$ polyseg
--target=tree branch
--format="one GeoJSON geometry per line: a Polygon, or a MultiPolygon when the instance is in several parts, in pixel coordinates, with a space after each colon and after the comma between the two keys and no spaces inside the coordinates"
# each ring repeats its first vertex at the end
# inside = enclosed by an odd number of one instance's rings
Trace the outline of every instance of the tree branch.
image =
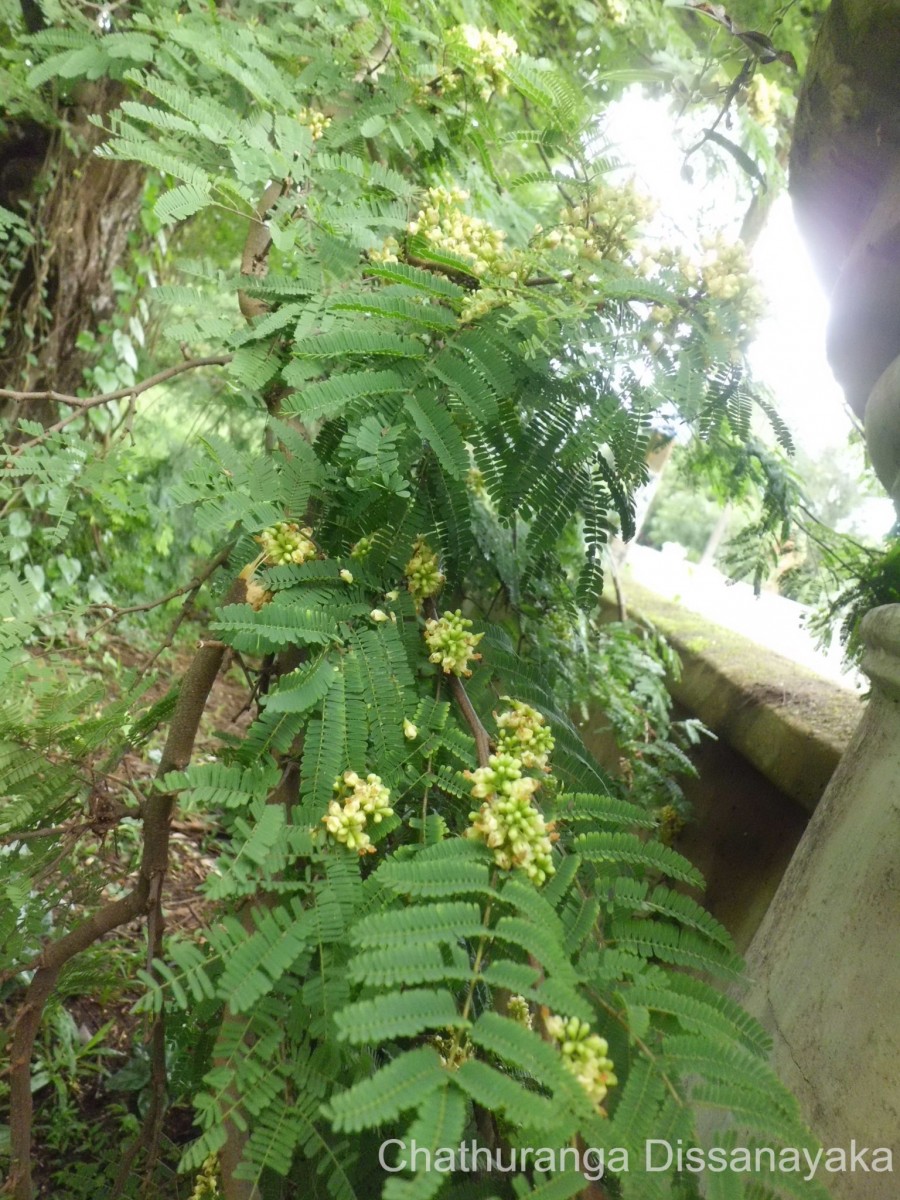
{"type": "MultiPolygon", "coordinates": [[[[34,1200],[31,1165],[33,1101],[31,1090],[31,1062],[34,1043],[46,1004],[65,965],[106,934],[151,911],[161,890],[168,864],[169,825],[175,802],[174,793],[161,792],[151,795],[144,806],[143,847],[138,879],[131,893],[85,918],[63,937],[46,945],[38,956],[23,969],[34,969],[34,975],[12,1024],[10,1084],[10,1134],[11,1164],[7,1188],[16,1200],[34,1200]]],[[[200,721],[226,650],[222,642],[205,642],[197,652],[183,680],[169,733],[156,774],[157,781],[173,770],[183,770],[189,764],[200,721]]],[[[238,603],[246,598],[248,569],[233,584],[224,603],[238,603]]]]}
{"type": "Polygon", "coordinates": [[[94,636],[109,624],[127,615],[139,612],[145,612],[161,606],[173,599],[188,593],[193,597],[219,566],[226,562],[235,544],[230,542],[204,566],[191,582],[170,592],[162,597],[150,602],[120,608],[110,604],[97,604],[89,606],[88,611],[96,611],[113,609],[112,613],[101,621],[90,633],[94,636]]]}
{"type": "Polygon", "coordinates": [[[60,431],[89,410],[120,399],[132,398],[186,371],[201,367],[227,365],[233,356],[229,354],[193,359],[175,364],[134,385],[84,398],[53,391],[23,392],[0,388],[0,399],[7,399],[18,402],[35,401],[53,401],[70,406],[75,410],[46,429],[38,436],[19,445],[10,456],[9,462],[24,451],[38,444],[52,434],[60,431]]]}

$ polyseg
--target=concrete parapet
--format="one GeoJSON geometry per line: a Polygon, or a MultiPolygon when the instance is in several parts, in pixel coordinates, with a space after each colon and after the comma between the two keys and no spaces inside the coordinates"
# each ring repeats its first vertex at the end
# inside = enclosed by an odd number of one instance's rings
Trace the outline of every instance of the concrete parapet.
{"type": "MultiPolygon", "coordinates": [[[[864,666],[873,681],[873,693],[865,714],[804,834],[747,954],[749,983],[739,997],[775,1038],[775,1068],[796,1094],[823,1146],[891,1147],[900,1159],[900,872],[900,604],[873,610],[862,625],[867,651],[864,666]]],[[[847,1173],[829,1176],[829,1185],[836,1200],[897,1200],[898,1174],[847,1173]]]]}

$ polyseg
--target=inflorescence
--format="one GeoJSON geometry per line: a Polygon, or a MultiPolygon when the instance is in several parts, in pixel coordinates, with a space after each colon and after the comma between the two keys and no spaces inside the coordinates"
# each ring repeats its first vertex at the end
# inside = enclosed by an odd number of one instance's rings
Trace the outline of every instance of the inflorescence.
{"type": "Polygon", "coordinates": [[[594,1104],[600,1106],[607,1095],[608,1089],[617,1083],[613,1063],[608,1057],[608,1043],[603,1037],[591,1033],[589,1025],[575,1017],[567,1018],[552,1014],[545,1021],[545,1027],[548,1034],[559,1043],[563,1060],[567,1069],[574,1075],[594,1104]]]}
{"type": "Polygon", "coordinates": [[[481,659],[481,655],[475,652],[475,648],[483,637],[483,633],[474,634],[470,632],[473,622],[464,616],[458,608],[455,612],[447,612],[439,618],[431,618],[425,622],[425,640],[430,652],[429,661],[440,665],[444,673],[460,676],[470,676],[469,661],[481,659]]]}
{"type": "Polygon", "coordinates": [[[393,814],[393,808],[389,805],[390,793],[377,774],[369,773],[364,781],[355,771],[349,770],[335,781],[334,788],[337,797],[329,803],[328,812],[322,819],[328,832],[335,840],[362,855],[376,852],[367,830],[370,818],[373,824],[379,824],[384,818],[393,814]]]}
{"type": "Polygon", "coordinates": [[[501,96],[507,96],[510,84],[505,76],[510,61],[518,55],[518,45],[512,36],[502,31],[495,33],[465,23],[451,30],[448,36],[448,44],[472,65],[472,79],[482,99],[486,102],[494,92],[501,96]]]}
{"type": "Polygon", "coordinates": [[[318,551],[312,539],[312,529],[308,527],[300,528],[297,523],[291,523],[282,521],[264,530],[255,539],[261,546],[267,563],[271,565],[302,564],[317,557],[318,551]]]}
{"type": "Polygon", "coordinates": [[[499,731],[498,746],[500,752],[517,757],[524,767],[532,769],[549,770],[548,761],[554,747],[554,740],[542,714],[526,703],[506,697],[502,698],[512,706],[507,710],[494,716],[499,731]]]}
{"type": "Polygon", "coordinates": [[[441,573],[437,555],[420,535],[413,544],[413,553],[405,568],[408,590],[417,603],[437,595],[445,582],[445,576],[441,573]]]}
{"type": "Polygon", "coordinates": [[[490,756],[488,765],[464,774],[473,784],[470,795],[483,802],[478,810],[470,813],[471,824],[465,836],[482,841],[492,851],[496,865],[503,870],[522,869],[538,887],[555,871],[552,859],[552,843],[556,835],[531,800],[541,781],[523,774],[523,763],[509,752],[490,756]]]}
{"type": "Polygon", "coordinates": [[[322,137],[325,131],[332,124],[332,119],[319,110],[311,107],[304,107],[299,110],[297,117],[300,123],[308,128],[314,142],[322,137]]]}

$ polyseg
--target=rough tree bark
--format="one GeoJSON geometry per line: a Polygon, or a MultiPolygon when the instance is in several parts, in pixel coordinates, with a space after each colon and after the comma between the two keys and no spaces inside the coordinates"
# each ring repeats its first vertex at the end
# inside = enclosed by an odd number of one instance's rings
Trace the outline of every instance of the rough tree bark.
{"type": "MultiPolygon", "coordinates": [[[[22,257],[22,265],[10,280],[0,311],[0,381],[8,388],[78,392],[91,356],[77,346],[78,335],[85,331],[96,334],[115,310],[114,271],[124,260],[131,232],[137,228],[144,177],[143,167],[102,159],[93,154],[105,135],[88,118],[107,114],[119,101],[122,89],[106,80],[78,87],[72,104],[60,108],[60,124],[52,130],[29,121],[9,124],[0,141],[0,205],[26,216],[34,241],[22,257]]],[[[13,401],[0,408],[0,416],[13,423],[23,415],[47,425],[55,418],[56,404],[49,400],[29,404],[25,412],[13,401]]]]}

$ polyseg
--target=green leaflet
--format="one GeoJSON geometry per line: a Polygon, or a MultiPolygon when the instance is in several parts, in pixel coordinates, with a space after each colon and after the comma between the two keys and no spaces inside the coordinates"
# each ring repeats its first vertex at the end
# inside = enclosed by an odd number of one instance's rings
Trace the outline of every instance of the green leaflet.
{"type": "Polygon", "coordinates": [[[452,282],[443,275],[399,262],[391,264],[369,264],[365,270],[368,275],[407,285],[431,294],[452,299],[462,299],[466,294],[466,290],[452,282]]]}
{"type": "MultiPolygon", "coordinates": [[[[443,1148],[457,1146],[461,1139],[468,1115],[468,1107],[464,1098],[448,1079],[443,1088],[431,1091],[421,1102],[416,1118],[406,1133],[406,1145],[421,1147],[434,1155],[443,1148]]],[[[428,1200],[442,1188],[444,1179],[441,1173],[433,1169],[429,1171],[421,1169],[412,1179],[394,1175],[385,1183],[382,1200],[428,1200]]]]}
{"type": "Polygon", "coordinates": [[[283,411],[310,419],[323,416],[336,416],[346,407],[361,398],[402,391],[404,384],[403,376],[397,371],[390,370],[378,371],[371,370],[343,372],[321,382],[306,383],[304,375],[296,378],[290,362],[281,373],[287,383],[297,385],[297,389],[286,398],[283,411]]]}
{"type": "Polygon", "coordinates": [[[477,937],[485,932],[480,907],[476,903],[459,902],[433,903],[366,916],[354,926],[351,936],[352,943],[359,948],[373,948],[379,946],[405,946],[412,942],[452,942],[461,937],[477,937]]]}
{"type": "Polygon", "coordinates": [[[379,1043],[399,1037],[412,1037],[428,1029],[465,1028],[468,1023],[459,1017],[453,996],[446,990],[422,988],[413,988],[385,994],[370,1000],[362,1000],[346,1006],[335,1017],[338,1037],[353,1043],[379,1043]]]}
{"type": "Polygon", "coordinates": [[[474,1102],[491,1111],[502,1111],[513,1123],[528,1125],[545,1123],[548,1127],[555,1123],[554,1104],[537,1090],[529,1090],[521,1083],[486,1063],[476,1059],[471,1059],[461,1065],[455,1076],[456,1082],[470,1097],[474,1102]]]}
{"type": "Polygon", "coordinates": [[[441,407],[433,397],[424,392],[421,397],[405,396],[405,406],[421,435],[433,451],[444,471],[453,479],[459,479],[468,468],[468,456],[462,437],[447,410],[441,407]]]}
{"type": "Polygon", "coordinates": [[[331,686],[339,669],[337,662],[329,656],[325,655],[279,679],[277,690],[264,697],[266,714],[277,713],[302,713],[307,711],[323,698],[331,686]]]}
{"type": "Polygon", "coordinates": [[[627,833],[586,833],[577,835],[574,844],[578,852],[585,860],[599,864],[606,863],[626,864],[658,870],[674,878],[697,887],[703,887],[703,880],[697,869],[682,856],[670,848],[659,843],[643,842],[635,835],[627,833]]]}
{"type": "Polygon", "coordinates": [[[337,1131],[354,1131],[377,1126],[414,1107],[432,1092],[445,1084],[446,1076],[435,1049],[424,1047],[400,1055],[369,1078],[332,1097],[327,1108],[327,1115],[337,1131]]]}
{"type": "Polygon", "coordinates": [[[307,609],[274,601],[257,612],[248,605],[230,605],[222,608],[213,628],[237,649],[254,653],[272,652],[289,645],[323,645],[336,640],[338,615],[331,615],[319,610],[307,609]]]}

